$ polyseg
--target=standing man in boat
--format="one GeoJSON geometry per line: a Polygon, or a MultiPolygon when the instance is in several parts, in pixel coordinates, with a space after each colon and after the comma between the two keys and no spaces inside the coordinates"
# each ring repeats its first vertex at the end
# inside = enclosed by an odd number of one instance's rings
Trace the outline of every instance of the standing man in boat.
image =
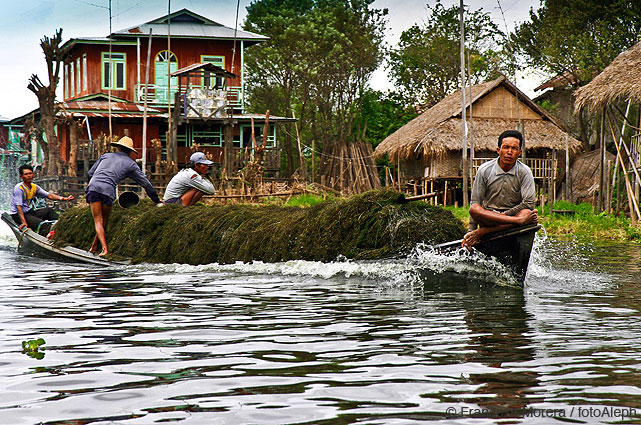
{"type": "Polygon", "coordinates": [[[91,168],[88,173],[89,183],[86,189],[86,199],[90,206],[94,221],[96,233],[90,252],[95,253],[100,242],[102,249],[99,255],[103,256],[108,254],[108,249],[105,231],[112,206],[116,196],[116,187],[123,180],[128,177],[144,188],[147,194],[154,203],[162,205],[156,191],[151,183],[134,160],[138,153],[134,148],[132,139],[126,136],[110,144],[119,148],[119,152],[103,154],[91,168]]]}
{"type": "Polygon", "coordinates": [[[499,136],[497,152],[499,156],[494,160],[486,162],[479,167],[473,184],[470,211],[470,231],[464,236],[462,245],[468,247],[475,245],[485,234],[510,228],[538,222],[538,216],[535,207],[535,188],[533,176],[531,169],[519,160],[521,153],[523,137],[518,130],[506,130],[499,136]]]}
{"type": "MultiPolygon", "coordinates": [[[[25,164],[19,167],[19,174],[22,181],[14,187],[10,205],[10,214],[15,222],[19,225],[20,230],[27,228],[37,231],[39,226],[43,221],[50,220],[58,220],[58,215],[52,207],[35,208],[35,200],[39,198],[44,198],[61,201],[69,201],[74,199],[73,195],[64,197],[48,192],[44,190],[33,182],[34,174],[32,166],[25,164]]],[[[42,233],[47,234],[50,226],[42,233]]]]}
{"type": "Polygon", "coordinates": [[[212,182],[205,177],[209,171],[209,169],[213,162],[207,159],[203,152],[194,152],[190,158],[190,167],[180,171],[170,180],[165,191],[163,199],[165,204],[176,204],[184,206],[191,206],[196,204],[204,194],[213,195],[215,192],[212,182]]]}

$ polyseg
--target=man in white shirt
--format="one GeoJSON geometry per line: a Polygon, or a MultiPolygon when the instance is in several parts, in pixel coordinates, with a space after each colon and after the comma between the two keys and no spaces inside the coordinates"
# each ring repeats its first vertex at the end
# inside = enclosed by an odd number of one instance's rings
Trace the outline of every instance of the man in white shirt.
{"type": "Polygon", "coordinates": [[[191,206],[196,204],[204,194],[213,195],[215,192],[213,184],[209,180],[204,177],[209,171],[209,169],[213,162],[207,159],[203,152],[196,152],[190,156],[190,167],[179,171],[170,181],[164,193],[163,200],[165,204],[175,204],[185,206],[191,206]]]}

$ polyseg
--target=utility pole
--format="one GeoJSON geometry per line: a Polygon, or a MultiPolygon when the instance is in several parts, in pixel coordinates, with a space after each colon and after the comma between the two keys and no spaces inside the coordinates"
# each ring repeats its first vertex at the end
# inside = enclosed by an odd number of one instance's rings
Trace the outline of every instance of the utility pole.
{"type": "Polygon", "coordinates": [[[466,118],[466,99],[465,92],[466,86],[465,63],[465,47],[464,24],[464,8],[463,0],[460,0],[460,43],[461,85],[462,105],[461,114],[462,136],[462,157],[463,199],[463,206],[469,206],[468,191],[468,178],[469,180],[468,155],[467,127],[466,118]]]}

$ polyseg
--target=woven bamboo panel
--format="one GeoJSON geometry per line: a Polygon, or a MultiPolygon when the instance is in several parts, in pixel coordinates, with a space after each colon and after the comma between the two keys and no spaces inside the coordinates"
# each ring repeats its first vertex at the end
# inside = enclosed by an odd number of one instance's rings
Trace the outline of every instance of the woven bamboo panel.
{"type": "Polygon", "coordinates": [[[473,117],[486,118],[518,119],[520,114],[520,119],[543,119],[540,115],[519,100],[517,110],[517,99],[513,94],[503,87],[498,87],[473,104],[473,109],[472,111],[473,117]]]}

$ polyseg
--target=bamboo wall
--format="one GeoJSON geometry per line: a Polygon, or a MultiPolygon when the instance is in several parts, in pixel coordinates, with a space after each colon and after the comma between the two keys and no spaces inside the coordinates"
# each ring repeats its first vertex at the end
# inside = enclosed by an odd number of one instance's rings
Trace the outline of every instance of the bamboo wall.
{"type": "Polygon", "coordinates": [[[540,115],[520,100],[517,103],[517,98],[505,88],[501,86],[496,88],[485,96],[474,103],[472,112],[474,118],[488,118],[511,119],[534,120],[542,120],[542,116],[540,115]]]}

